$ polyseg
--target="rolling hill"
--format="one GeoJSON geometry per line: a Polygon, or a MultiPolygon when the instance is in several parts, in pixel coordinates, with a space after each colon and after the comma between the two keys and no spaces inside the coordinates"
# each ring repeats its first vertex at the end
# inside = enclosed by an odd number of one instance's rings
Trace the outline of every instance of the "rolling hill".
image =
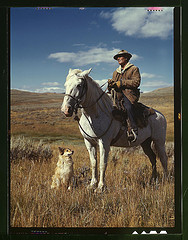
{"type": "MultiPolygon", "coordinates": [[[[10,91],[11,107],[11,134],[22,135],[37,137],[44,137],[52,139],[56,139],[62,136],[67,139],[82,139],[81,135],[78,128],[77,122],[75,122],[73,118],[65,118],[60,110],[63,101],[64,93],[38,93],[22,91],[14,89],[10,91]]],[[[167,134],[167,139],[171,141],[174,137],[174,118],[173,120],[174,102],[173,87],[164,88],[158,89],[154,91],[146,93],[141,93],[140,102],[146,105],[154,108],[162,112],[165,116],[167,120],[168,125],[167,134]]]]}

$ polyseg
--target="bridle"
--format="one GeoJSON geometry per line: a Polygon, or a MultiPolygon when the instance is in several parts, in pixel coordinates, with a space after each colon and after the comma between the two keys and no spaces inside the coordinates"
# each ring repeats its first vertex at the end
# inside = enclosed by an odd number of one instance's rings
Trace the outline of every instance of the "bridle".
{"type": "Polygon", "coordinates": [[[82,87],[82,90],[78,97],[75,97],[70,94],[65,94],[65,96],[71,97],[74,101],[75,99],[75,103],[73,107],[74,109],[74,113],[76,110],[76,114],[78,109],[79,108],[81,107],[80,103],[85,94],[86,94],[87,90],[87,82],[85,78],[81,78],[84,80],[84,83],[82,87]]]}
{"type": "MultiPolygon", "coordinates": [[[[82,100],[82,99],[86,93],[88,88],[87,86],[87,82],[85,77],[81,78],[83,79],[84,83],[82,87],[82,90],[79,97],[75,97],[70,94],[65,94],[63,95],[68,96],[75,100],[75,103],[73,107],[74,108],[73,112],[74,110],[75,114],[77,114],[78,108],[89,108],[93,106],[100,100],[107,90],[107,89],[104,91],[102,93],[97,99],[95,102],[88,106],[86,106],[80,105],[80,104],[82,100]]],[[[102,88],[108,81],[106,82],[102,85],[100,86],[101,90],[102,88]]]]}
{"type": "MultiPolygon", "coordinates": [[[[75,100],[75,103],[73,107],[74,108],[73,112],[75,113],[74,121],[75,120],[77,121],[80,128],[87,136],[94,139],[96,138],[100,138],[105,135],[111,126],[113,119],[114,118],[112,118],[110,123],[108,127],[105,131],[104,133],[99,136],[94,137],[89,135],[82,127],[78,120],[80,120],[77,114],[78,110],[78,108],[89,108],[96,104],[102,97],[105,93],[107,91],[107,87],[106,90],[102,92],[102,93],[97,99],[95,102],[88,106],[86,106],[80,105],[80,103],[85,94],[86,94],[87,90],[87,82],[85,78],[83,78],[84,82],[82,89],[82,91],[79,97],[77,98],[73,96],[70,94],[65,94],[65,96],[68,96],[75,100]]],[[[90,122],[87,116],[84,114],[88,122],[89,122],[90,126],[93,130],[94,131],[93,127],[90,122]]],[[[108,81],[101,86],[99,87],[102,88],[108,81]]]]}

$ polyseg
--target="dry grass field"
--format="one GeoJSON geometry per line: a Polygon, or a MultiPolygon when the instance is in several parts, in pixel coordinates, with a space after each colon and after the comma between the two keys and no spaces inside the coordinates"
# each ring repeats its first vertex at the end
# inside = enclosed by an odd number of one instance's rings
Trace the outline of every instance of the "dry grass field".
{"type": "Polygon", "coordinates": [[[96,194],[87,190],[87,186],[90,180],[91,176],[89,157],[78,129],[77,123],[72,119],[64,119],[60,113],[60,109],[63,98],[63,94],[37,94],[17,91],[13,90],[11,96],[11,137],[10,192],[10,223],[11,227],[173,227],[175,223],[174,210],[174,169],[173,146],[173,95],[172,88],[157,90],[152,94],[142,94],[140,101],[147,105],[155,108],[162,112],[166,117],[168,126],[167,133],[167,152],[169,159],[168,165],[169,175],[167,180],[164,180],[163,175],[162,168],[159,161],[157,162],[158,178],[155,183],[150,184],[151,170],[151,166],[149,160],[143,153],[140,148],[130,149],[112,148],[110,153],[106,176],[107,190],[101,194],[96,194]],[[50,188],[52,176],[54,172],[58,156],[58,146],[63,146],[71,148],[75,152],[73,156],[74,164],[74,182],[72,191],[66,192],[62,189],[55,191],[50,188]]]}

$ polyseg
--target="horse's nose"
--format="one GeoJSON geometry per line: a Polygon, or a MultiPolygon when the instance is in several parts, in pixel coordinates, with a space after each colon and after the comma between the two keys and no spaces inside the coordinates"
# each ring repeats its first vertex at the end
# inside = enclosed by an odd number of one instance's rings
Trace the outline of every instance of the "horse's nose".
{"type": "Polygon", "coordinates": [[[70,117],[72,116],[72,107],[70,106],[64,106],[66,107],[62,107],[61,110],[65,115],[65,116],[70,117]]]}

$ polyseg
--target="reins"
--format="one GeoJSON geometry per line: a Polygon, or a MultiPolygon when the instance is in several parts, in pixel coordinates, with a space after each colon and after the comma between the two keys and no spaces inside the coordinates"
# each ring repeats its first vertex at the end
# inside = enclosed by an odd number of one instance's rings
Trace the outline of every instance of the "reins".
{"type": "Polygon", "coordinates": [[[96,104],[102,97],[106,92],[107,91],[107,87],[105,91],[103,91],[103,92],[94,103],[89,106],[84,106],[86,107],[83,106],[78,107],[80,108],[89,108],[96,104]]]}
{"type": "MultiPolygon", "coordinates": [[[[99,96],[95,102],[88,106],[82,106],[80,105],[81,99],[85,94],[87,90],[87,83],[86,85],[86,89],[84,93],[84,89],[82,92],[80,98],[76,98],[70,94],[65,94],[65,95],[70,97],[74,99],[76,101],[75,105],[77,106],[75,108],[74,106],[74,111],[75,115],[74,120],[76,120],[77,121],[80,128],[84,133],[87,136],[93,139],[98,138],[100,138],[105,135],[110,128],[113,120],[113,118],[112,118],[110,123],[108,127],[105,131],[104,133],[99,136],[94,136],[96,137],[91,136],[84,130],[79,122],[80,118],[78,117],[77,112],[78,108],[89,108],[96,104],[102,97],[106,92],[108,88],[105,89],[105,92],[104,90],[100,96],[99,96]]],[[[93,127],[90,122],[87,116],[83,113],[89,123],[89,124],[93,131],[94,131],[93,127]]],[[[109,81],[107,81],[102,85],[99,87],[101,88],[109,81]]],[[[86,83],[86,80],[85,81],[86,83]]]]}
{"type": "MultiPolygon", "coordinates": [[[[63,95],[68,96],[72,98],[76,101],[76,105],[75,103],[76,106],[77,104],[76,109],[78,108],[82,109],[80,108],[89,108],[95,105],[102,97],[106,92],[108,88],[105,89],[105,92],[104,90],[100,96],[99,96],[95,102],[88,106],[83,106],[79,105],[79,103],[81,100],[81,99],[85,94],[87,90],[87,82],[86,84],[86,89],[84,93],[83,94],[83,90],[81,96],[81,97],[77,99],[78,98],[76,98],[70,94],[65,94],[63,95]]],[[[102,85],[99,87],[101,88],[109,81],[107,81],[102,85]]],[[[86,83],[86,80],[85,81],[86,83]]]]}
{"type": "MultiPolygon", "coordinates": [[[[76,113],[74,119],[75,120],[77,121],[80,128],[84,133],[85,134],[89,137],[93,139],[98,138],[100,138],[105,135],[110,128],[113,120],[113,118],[112,118],[110,123],[108,127],[104,133],[100,135],[95,137],[91,136],[84,130],[79,122],[80,119],[79,118],[76,113]]],[[[89,120],[85,114],[84,114],[92,129],[94,132],[94,130],[92,126],[89,121],[89,120]]]]}

